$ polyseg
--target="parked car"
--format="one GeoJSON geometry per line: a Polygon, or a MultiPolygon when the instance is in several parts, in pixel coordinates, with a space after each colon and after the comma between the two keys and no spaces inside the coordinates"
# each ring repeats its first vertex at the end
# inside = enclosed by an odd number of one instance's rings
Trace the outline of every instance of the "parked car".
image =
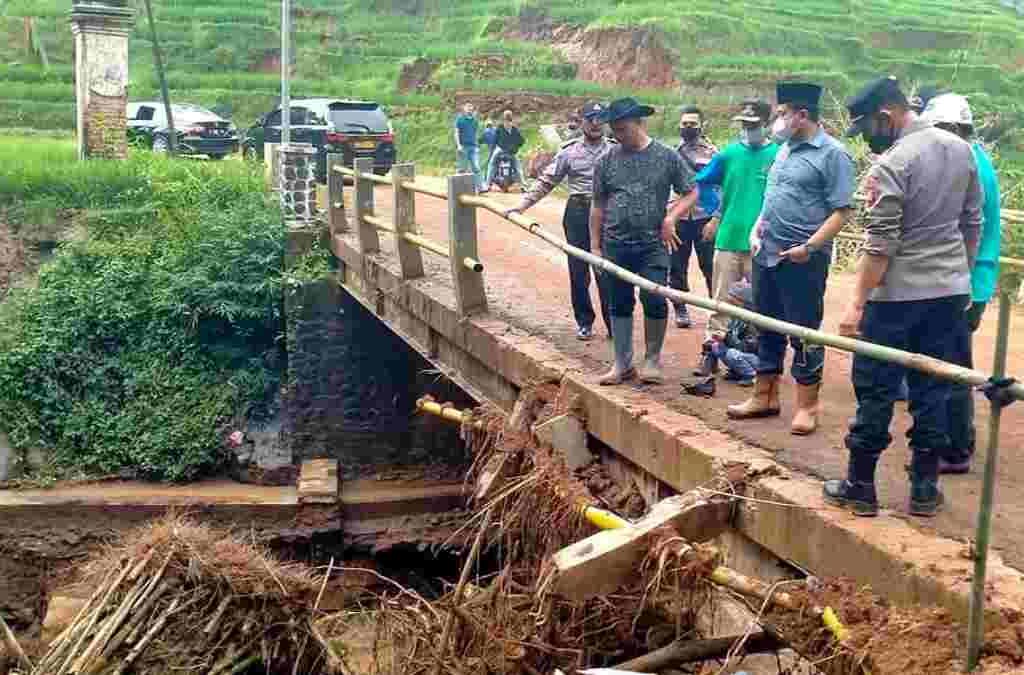
{"type": "MultiPolygon", "coordinates": [[[[325,181],[327,154],[341,154],[346,165],[351,166],[355,158],[368,157],[374,159],[373,170],[378,176],[387,173],[396,160],[394,132],[386,114],[378,103],[367,101],[357,101],[327,98],[293,99],[290,103],[290,130],[291,142],[312,144],[318,151],[316,174],[321,183],[325,181]]],[[[264,116],[246,132],[242,145],[244,157],[255,160],[264,158],[264,143],[281,143],[281,109],[279,107],[264,116]]]]}
{"type": "MultiPolygon", "coordinates": [[[[177,152],[183,155],[206,155],[215,160],[219,160],[238,150],[240,138],[237,128],[229,121],[198,105],[184,103],[171,106],[177,141],[177,152]]],[[[166,152],[169,148],[170,131],[163,102],[146,101],[129,103],[127,107],[127,131],[130,142],[149,148],[157,152],[166,152]]]]}

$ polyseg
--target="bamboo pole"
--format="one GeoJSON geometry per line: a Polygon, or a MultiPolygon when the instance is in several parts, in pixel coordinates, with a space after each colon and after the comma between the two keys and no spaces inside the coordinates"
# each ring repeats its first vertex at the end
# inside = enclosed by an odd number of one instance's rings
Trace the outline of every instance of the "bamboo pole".
{"type": "Polygon", "coordinates": [[[443,405],[424,397],[417,400],[416,405],[418,410],[440,417],[446,420],[462,424],[472,422],[475,428],[482,429],[484,424],[479,421],[473,421],[473,414],[468,411],[464,411],[448,406],[443,405]]]}
{"type": "MultiPolygon", "coordinates": [[[[660,672],[670,667],[683,664],[724,658],[732,649],[736,643],[744,639],[743,634],[731,637],[678,641],[657,650],[614,666],[615,670],[635,672],[660,672]]],[[[744,654],[766,653],[778,651],[786,645],[776,636],[764,630],[747,636],[740,651],[744,654]]]]}
{"type": "Polygon", "coordinates": [[[369,215],[364,215],[362,220],[372,225],[378,230],[394,234],[396,231],[392,223],[379,216],[369,215]]]}
{"type": "MultiPolygon", "coordinates": [[[[972,671],[978,664],[984,637],[984,621],[985,587],[992,512],[994,497],[995,479],[998,457],[998,448],[1002,407],[1005,403],[992,399],[989,423],[987,452],[975,541],[975,565],[971,596],[968,632],[967,671],[972,671]]],[[[999,310],[993,371],[993,378],[1005,377],[1010,317],[1010,300],[1005,292],[999,292],[999,310]]]]}
{"type": "MultiPolygon", "coordinates": [[[[504,207],[490,199],[465,194],[461,199],[462,204],[479,207],[501,216],[574,257],[581,259],[597,269],[612,275],[645,291],[668,299],[674,302],[697,306],[748,322],[762,329],[797,337],[807,342],[819,344],[883,361],[890,362],[940,378],[976,387],[988,384],[989,376],[982,372],[950,363],[934,358],[860,340],[832,334],[771,318],[729,303],[719,302],[697,295],[680,291],[659,285],[620,267],[603,258],[569,244],[562,239],[542,229],[538,223],[520,214],[512,214],[506,217],[504,207]]],[[[1015,400],[1024,400],[1024,383],[1015,383],[1006,389],[1015,400]]]]}
{"type": "Polygon", "coordinates": [[[16,638],[13,632],[0,614],[0,633],[2,633],[3,643],[9,652],[31,672],[33,669],[33,664],[21,647],[16,638]]]}

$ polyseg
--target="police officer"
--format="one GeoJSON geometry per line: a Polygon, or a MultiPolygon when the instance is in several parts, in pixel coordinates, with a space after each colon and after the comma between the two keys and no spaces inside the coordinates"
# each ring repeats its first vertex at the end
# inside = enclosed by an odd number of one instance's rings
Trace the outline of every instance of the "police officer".
{"type": "MultiPolygon", "coordinates": [[[[524,212],[552,191],[562,180],[566,180],[570,195],[564,212],[563,223],[566,239],[569,244],[589,252],[591,248],[589,221],[593,187],[592,181],[595,163],[615,141],[604,137],[604,124],[598,119],[605,107],[598,102],[589,102],[580,111],[582,135],[564,142],[560,150],[535,183],[533,188],[524,195],[517,206],[507,211],[505,215],[524,212]]],[[[588,263],[568,255],[568,263],[572,305],[577,327],[577,339],[592,340],[595,315],[590,296],[591,269],[588,263]]],[[[601,275],[596,275],[602,317],[610,336],[611,332],[607,295],[607,280],[601,275]]]]}
{"type": "MultiPolygon", "coordinates": [[[[812,83],[784,82],[777,83],[778,110],[772,133],[780,146],[769,173],[761,215],[751,233],[753,288],[757,312],[813,329],[819,329],[823,319],[825,293],[833,237],[842,229],[850,213],[855,185],[855,167],[849,152],[840,142],[828,135],[820,123],[821,87],[812,83]]],[[[759,366],[753,394],[746,402],[728,407],[727,414],[731,419],[748,419],[780,415],[779,384],[786,353],[786,335],[767,330],[760,333],[758,353],[759,366]]],[[[797,337],[788,338],[794,352],[791,371],[796,383],[796,408],[790,431],[801,436],[815,432],[818,424],[820,389],[826,353],[821,345],[807,344],[797,337]]]]}
{"type": "MultiPolygon", "coordinates": [[[[971,145],[955,135],[935,128],[912,111],[895,78],[885,77],[872,82],[846,103],[853,121],[848,136],[862,135],[879,158],[868,173],[864,187],[866,211],[866,239],[858,266],[855,294],[840,324],[840,334],[862,337],[871,342],[947,360],[951,357],[958,328],[970,301],[972,267],[982,223],[982,193],[971,145]]],[[[892,442],[889,430],[899,383],[906,372],[913,425],[908,434],[911,451],[909,513],[920,516],[933,516],[944,500],[938,485],[940,459],[950,448],[946,411],[952,383],[894,364],[855,354],[851,373],[859,407],[844,442],[850,452],[847,479],[826,481],[823,488],[825,498],[863,516],[877,515],[878,505],[873,475],[881,452],[892,442]]]]}

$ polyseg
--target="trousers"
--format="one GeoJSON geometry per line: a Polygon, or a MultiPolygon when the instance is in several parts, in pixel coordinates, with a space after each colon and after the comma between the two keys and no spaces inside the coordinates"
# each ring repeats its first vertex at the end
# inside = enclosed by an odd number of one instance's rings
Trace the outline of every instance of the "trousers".
{"type": "MultiPolygon", "coordinates": [[[[666,285],[669,265],[669,253],[662,243],[634,245],[605,241],[601,244],[604,256],[612,262],[657,284],[666,285]]],[[[609,275],[608,281],[609,285],[610,315],[614,317],[632,317],[636,299],[633,285],[609,275]]],[[[639,293],[645,317],[649,319],[668,319],[668,303],[664,297],[649,293],[641,289],[639,293]]]]}
{"type": "MultiPolygon", "coordinates": [[[[706,284],[709,296],[713,296],[713,289],[712,280],[713,276],[714,242],[703,240],[703,227],[711,218],[678,221],[677,232],[681,242],[679,248],[671,254],[669,282],[670,287],[674,289],[689,292],[688,272],[691,255],[695,251],[697,255],[698,264],[706,284]]],[[[680,302],[676,307],[683,306],[680,302]]]]}
{"type": "MultiPolygon", "coordinates": [[[[749,252],[717,250],[714,253],[712,289],[712,298],[719,302],[729,302],[729,288],[737,282],[743,279],[752,277],[752,267],[751,256],[749,252]]],[[[708,337],[724,338],[728,328],[729,316],[716,312],[711,315],[708,322],[708,337]]]]}
{"type": "MultiPolygon", "coordinates": [[[[950,442],[950,452],[942,458],[953,463],[958,463],[970,460],[974,453],[976,445],[976,432],[974,424],[974,406],[973,389],[965,384],[953,383],[949,398],[948,415],[950,442]]],[[[973,334],[977,331],[987,303],[976,303],[972,304],[959,323],[953,342],[952,362],[965,367],[973,368],[973,334]]]]}
{"type": "MultiPolygon", "coordinates": [[[[918,453],[947,453],[950,446],[947,419],[947,407],[952,385],[947,381],[895,364],[855,354],[853,362],[852,378],[858,405],[856,416],[850,426],[845,442],[852,455],[877,456],[891,443],[890,425],[901,380],[906,375],[909,392],[909,410],[914,422],[907,434],[911,449],[918,453]]],[[[949,361],[954,351],[958,322],[962,321],[967,299],[966,294],[926,300],[899,302],[868,302],[865,308],[860,328],[863,339],[876,343],[949,361]]]]}
{"type": "MultiPolygon", "coordinates": [[[[575,320],[579,327],[592,327],[596,318],[590,294],[590,287],[592,272],[589,264],[572,256],[567,256],[572,306],[575,320]]],[[[589,227],[590,199],[578,196],[571,196],[567,203],[563,218],[563,225],[566,241],[571,245],[587,251],[591,250],[591,240],[589,227]]],[[[602,318],[610,335],[611,327],[608,296],[609,279],[605,275],[598,274],[596,280],[602,318]]]]}
{"type": "MultiPolygon", "coordinates": [[[[754,260],[752,279],[754,302],[758,312],[777,319],[818,330],[823,320],[824,300],[830,256],[816,251],[803,265],[782,260],[774,267],[763,266],[754,260]]],[[[825,353],[823,345],[807,345],[799,338],[789,337],[788,341],[794,352],[790,373],[801,386],[821,383],[825,353]]],[[[758,343],[758,374],[782,374],[784,367],[787,339],[783,334],[765,330],[760,332],[758,343]]]]}

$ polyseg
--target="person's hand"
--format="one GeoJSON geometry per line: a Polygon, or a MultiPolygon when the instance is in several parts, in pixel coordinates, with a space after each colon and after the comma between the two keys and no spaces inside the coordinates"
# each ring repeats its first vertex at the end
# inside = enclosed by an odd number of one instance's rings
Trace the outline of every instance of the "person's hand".
{"type": "Polygon", "coordinates": [[[520,214],[523,212],[518,207],[515,207],[504,210],[504,217],[508,219],[513,214],[520,214]]]}
{"type": "Polygon", "coordinates": [[[756,226],[751,232],[749,239],[749,243],[752,257],[757,255],[761,248],[762,244],[762,241],[756,226]]]}
{"type": "MultiPolygon", "coordinates": [[[[597,257],[603,258],[602,250],[599,244],[595,244],[591,246],[591,254],[597,257]]],[[[600,275],[604,273],[604,270],[600,267],[595,265],[591,267],[596,275],[600,275]]]]}
{"type": "Polygon", "coordinates": [[[863,315],[863,306],[856,303],[849,305],[840,322],[839,329],[840,336],[855,338],[860,336],[860,326],[863,315]]]}
{"type": "Polygon", "coordinates": [[[666,217],[662,222],[661,237],[662,241],[670,253],[674,252],[681,246],[681,241],[676,231],[676,222],[670,217],[666,217]]]}
{"type": "Polygon", "coordinates": [[[810,258],[810,251],[806,245],[802,244],[783,251],[779,254],[780,258],[798,264],[805,264],[810,258]]]}
{"type": "Polygon", "coordinates": [[[704,241],[712,241],[715,239],[720,222],[718,218],[711,218],[704,226],[702,232],[702,237],[704,241]]]}

